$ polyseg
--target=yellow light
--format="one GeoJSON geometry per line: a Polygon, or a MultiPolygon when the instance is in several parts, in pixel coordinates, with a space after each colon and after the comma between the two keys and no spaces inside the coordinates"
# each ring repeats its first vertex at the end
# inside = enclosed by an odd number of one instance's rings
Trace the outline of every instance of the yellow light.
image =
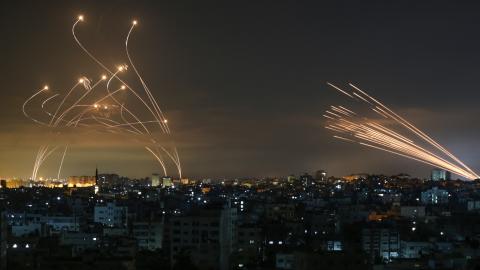
{"type": "Polygon", "coordinates": [[[169,121],[166,119],[164,119],[163,122],[166,123],[169,121]]]}
{"type": "Polygon", "coordinates": [[[94,107],[97,108],[98,108],[98,104],[94,104],[94,107]]]}
{"type": "Polygon", "coordinates": [[[49,88],[46,84],[43,89],[46,90],[50,89],[49,88]]]}
{"type": "Polygon", "coordinates": [[[101,79],[102,77],[102,80],[106,80],[107,78],[107,76],[106,75],[102,75],[101,79]]]}
{"type": "Polygon", "coordinates": [[[126,87],[127,86],[123,85],[121,87],[122,90],[126,89],[126,87]]]}
{"type": "Polygon", "coordinates": [[[137,25],[137,21],[135,20],[133,20],[132,23],[133,25],[137,25]]]}
{"type": "Polygon", "coordinates": [[[124,67],[123,66],[119,66],[118,69],[119,71],[123,71],[124,69],[124,67]]]}
{"type": "Polygon", "coordinates": [[[108,109],[108,106],[106,105],[105,104],[104,109],[108,109]]]}
{"type": "Polygon", "coordinates": [[[83,21],[84,20],[84,16],[83,15],[79,15],[78,18],[79,21],[83,21]]]}
{"type": "Polygon", "coordinates": [[[79,83],[83,83],[84,81],[84,79],[82,77],[80,80],[79,78],[79,83]]]}

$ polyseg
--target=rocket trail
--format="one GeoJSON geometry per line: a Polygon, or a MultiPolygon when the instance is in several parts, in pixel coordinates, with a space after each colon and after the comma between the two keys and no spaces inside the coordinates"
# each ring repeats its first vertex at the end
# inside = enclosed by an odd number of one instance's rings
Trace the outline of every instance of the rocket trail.
{"type": "Polygon", "coordinates": [[[387,127],[379,122],[341,106],[331,106],[330,108],[337,113],[326,110],[324,116],[328,122],[325,128],[342,135],[333,135],[334,138],[372,148],[410,159],[419,162],[450,171],[469,180],[478,179],[479,175],[472,170],[444,147],[430,137],[424,132],[396,113],[388,107],[356,86],[350,83],[349,86],[353,88],[352,95],[331,83],[326,83],[336,90],[352,98],[357,97],[357,101],[366,105],[374,112],[378,115],[382,117],[381,121],[388,121],[399,126],[409,133],[420,139],[427,146],[423,146],[413,138],[387,127]]]}
{"type": "Polygon", "coordinates": [[[65,156],[67,152],[68,146],[69,145],[65,146],[65,149],[62,156],[58,171],[57,176],[58,181],[60,179],[60,175],[63,164],[65,157],[65,156]]]}
{"type": "MultiPolygon", "coordinates": [[[[180,178],[182,177],[182,170],[179,153],[174,143],[170,146],[165,146],[163,141],[155,138],[158,133],[166,135],[166,139],[171,139],[172,135],[167,119],[133,61],[128,48],[130,37],[138,21],[133,21],[125,40],[125,53],[128,59],[128,63],[133,70],[141,86],[142,91],[138,91],[119,76],[127,71],[128,66],[123,64],[114,68],[109,68],[90,52],[85,47],[75,33],[76,28],[85,18],[80,15],[71,28],[73,38],[82,51],[108,74],[103,76],[91,86],[91,80],[85,76],[80,78],[68,91],[52,94],[40,100],[36,97],[49,90],[47,86],[36,91],[33,95],[26,99],[22,107],[22,111],[26,117],[34,122],[50,129],[52,135],[56,138],[63,136],[63,130],[80,128],[100,132],[123,135],[143,144],[146,151],[151,153],[159,163],[166,176],[168,163],[164,159],[164,154],[169,164],[172,163],[180,178]],[[30,113],[32,104],[38,101],[41,114],[30,113]],[[131,97],[142,105],[132,103],[131,97]],[[121,84],[117,90],[111,90],[116,88],[115,84],[121,84]]],[[[35,159],[31,178],[35,180],[42,165],[59,147],[45,144],[38,149],[35,159]]],[[[59,179],[68,148],[68,143],[62,153],[56,178],[59,179]]]]}
{"type": "Polygon", "coordinates": [[[328,85],[332,87],[338,91],[342,93],[347,96],[348,96],[353,99],[355,98],[350,94],[336,86],[328,82],[327,81],[327,85],[328,85]]]}
{"type": "Polygon", "coordinates": [[[354,85],[350,83],[348,84],[353,88],[366,96],[383,108],[392,113],[398,119],[397,121],[408,128],[411,131],[444,153],[454,160],[470,172],[477,176],[476,178],[480,178],[473,171],[460,160],[452,154],[442,146],[412,124],[397,114],[389,108],[354,85]]]}

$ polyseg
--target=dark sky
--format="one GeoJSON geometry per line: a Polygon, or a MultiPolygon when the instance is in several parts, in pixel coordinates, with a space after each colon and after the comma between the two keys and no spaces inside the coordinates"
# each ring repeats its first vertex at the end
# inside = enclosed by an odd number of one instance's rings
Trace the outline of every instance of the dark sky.
{"type": "MultiPolygon", "coordinates": [[[[49,133],[25,118],[21,111],[22,102],[45,83],[58,88],[68,88],[80,75],[97,76],[101,71],[75,44],[70,31],[77,14],[84,14],[86,19],[78,31],[84,43],[110,67],[125,62],[123,40],[133,18],[141,22],[131,41],[131,51],[150,88],[167,116],[181,155],[185,177],[279,176],[326,168],[329,174],[342,175],[354,172],[393,173],[405,172],[425,178],[431,167],[358,146],[335,141],[325,129],[321,115],[328,106],[342,101],[342,97],[325,85],[327,81],[341,83],[354,82],[382,100],[435,138],[473,168],[480,168],[478,115],[480,55],[480,4],[471,1],[364,1],[229,1],[2,1],[0,23],[1,80],[0,135],[0,176],[29,176],[38,147],[49,133]]],[[[101,172],[114,172],[129,176],[147,176],[160,170],[159,166],[142,147],[122,138],[80,130],[64,165],[64,175],[92,174],[97,163],[101,172]]],[[[40,171],[39,176],[55,176],[58,160],[56,155],[40,171]]]]}

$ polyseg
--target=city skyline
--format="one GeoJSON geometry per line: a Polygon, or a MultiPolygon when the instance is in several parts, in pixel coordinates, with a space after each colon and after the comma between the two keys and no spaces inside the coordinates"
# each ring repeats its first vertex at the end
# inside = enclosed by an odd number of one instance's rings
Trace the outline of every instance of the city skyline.
{"type": "Polygon", "coordinates": [[[480,2],[444,1],[274,1],[42,0],[4,0],[0,13],[0,86],[0,230],[0,270],[102,269],[131,270],[307,270],[328,269],[343,270],[480,269],[480,135],[477,74],[480,67],[480,38],[475,34],[480,25],[480,2]]]}
{"type": "MultiPolygon", "coordinates": [[[[404,172],[426,178],[432,168],[383,153],[334,141],[324,129],[323,111],[339,99],[326,86],[327,81],[343,83],[354,82],[366,87],[449,149],[474,169],[480,167],[477,139],[480,130],[472,125],[478,112],[474,102],[479,94],[471,89],[475,89],[476,54],[472,51],[479,42],[471,33],[480,22],[469,5],[454,6],[442,1],[434,7],[436,12],[423,14],[422,9],[430,8],[426,3],[412,10],[407,4],[394,6],[370,3],[360,6],[344,6],[337,4],[288,5],[246,4],[236,7],[226,5],[194,4],[187,10],[180,4],[121,2],[113,13],[106,4],[64,3],[50,9],[34,2],[8,3],[10,11],[21,10],[26,4],[36,6],[19,13],[2,11],[2,35],[6,41],[1,46],[7,58],[2,68],[4,90],[0,96],[8,106],[2,108],[0,175],[25,177],[30,174],[39,142],[48,138],[48,132],[24,118],[19,109],[24,100],[43,84],[65,88],[81,75],[95,76],[101,73],[76,47],[70,36],[70,25],[79,13],[89,19],[80,34],[90,46],[104,53],[106,61],[112,66],[118,64],[117,56],[121,53],[112,45],[121,41],[132,19],[137,19],[141,22],[132,47],[153,93],[164,109],[175,136],[186,177],[278,176],[325,169],[335,175],[365,172],[392,174],[404,172]],[[357,9],[365,9],[365,19],[358,21],[357,9]],[[444,22],[442,15],[448,11],[453,21],[444,22]],[[263,16],[266,11],[269,15],[267,21],[263,16]]],[[[106,136],[81,130],[71,134],[65,134],[64,140],[74,141],[74,151],[64,162],[64,176],[87,174],[85,170],[98,164],[104,171],[135,177],[145,176],[162,169],[139,145],[114,136],[106,136]]],[[[56,176],[57,164],[45,164],[41,176],[56,176]]]]}

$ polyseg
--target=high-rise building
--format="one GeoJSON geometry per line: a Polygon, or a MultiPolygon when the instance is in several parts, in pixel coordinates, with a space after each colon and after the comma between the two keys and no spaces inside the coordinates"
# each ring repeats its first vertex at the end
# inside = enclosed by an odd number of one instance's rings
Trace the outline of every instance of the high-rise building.
{"type": "MultiPolygon", "coordinates": [[[[232,265],[254,265],[262,260],[263,255],[265,238],[262,227],[257,224],[242,224],[241,226],[239,225],[237,229],[237,244],[236,251],[232,257],[232,265]]],[[[235,269],[242,268],[240,267],[235,269]]]]}
{"type": "Polygon", "coordinates": [[[451,180],[451,174],[449,171],[441,169],[433,169],[431,172],[431,180],[434,181],[440,181],[451,180]]]}
{"type": "Polygon", "coordinates": [[[95,180],[94,193],[96,194],[98,193],[100,188],[99,187],[99,182],[98,167],[96,167],[95,176],[95,180]]]}
{"type": "Polygon", "coordinates": [[[162,178],[162,187],[164,188],[168,187],[172,187],[173,186],[173,182],[171,177],[166,177],[168,176],[162,178]]]}
{"type": "Polygon", "coordinates": [[[156,173],[154,173],[153,175],[152,173],[151,180],[151,185],[152,187],[156,187],[160,185],[160,175],[156,173]]]}
{"type": "Polygon", "coordinates": [[[171,260],[174,265],[176,262],[177,255],[185,251],[190,254],[193,263],[200,269],[229,269],[230,263],[230,255],[236,242],[236,231],[237,209],[228,203],[224,205],[220,204],[211,205],[207,208],[199,209],[195,209],[185,215],[172,217],[170,221],[170,238],[171,260]]]}

